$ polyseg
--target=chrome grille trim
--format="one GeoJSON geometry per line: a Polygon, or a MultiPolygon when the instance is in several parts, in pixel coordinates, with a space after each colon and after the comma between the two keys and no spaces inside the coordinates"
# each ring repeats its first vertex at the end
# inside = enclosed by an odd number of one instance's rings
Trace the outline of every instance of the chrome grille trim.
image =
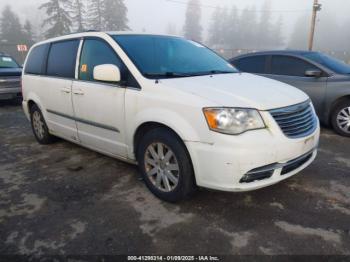
{"type": "Polygon", "coordinates": [[[272,116],[275,120],[285,135],[290,138],[298,138],[305,137],[311,134],[316,130],[317,126],[317,118],[311,104],[310,100],[306,100],[308,101],[299,104],[287,107],[271,110],[269,111],[272,116]]]}

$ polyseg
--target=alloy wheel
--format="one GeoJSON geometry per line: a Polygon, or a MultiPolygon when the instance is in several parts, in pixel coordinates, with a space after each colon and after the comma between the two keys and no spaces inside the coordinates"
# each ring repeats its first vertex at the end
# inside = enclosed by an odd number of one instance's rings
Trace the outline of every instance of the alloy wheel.
{"type": "Polygon", "coordinates": [[[156,188],[164,192],[170,192],[175,189],[179,182],[180,169],[179,166],[178,161],[173,151],[166,145],[158,142],[159,143],[153,143],[149,145],[145,153],[144,157],[144,161],[146,173],[149,179],[156,188]]]}
{"type": "Polygon", "coordinates": [[[337,116],[337,124],[339,128],[343,131],[348,134],[350,134],[350,107],[343,108],[345,109],[340,110],[337,116]]]}
{"type": "Polygon", "coordinates": [[[43,139],[44,137],[45,130],[44,127],[44,123],[42,119],[41,114],[37,111],[35,111],[32,116],[33,126],[35,133],[39,139],[43,139]]]}

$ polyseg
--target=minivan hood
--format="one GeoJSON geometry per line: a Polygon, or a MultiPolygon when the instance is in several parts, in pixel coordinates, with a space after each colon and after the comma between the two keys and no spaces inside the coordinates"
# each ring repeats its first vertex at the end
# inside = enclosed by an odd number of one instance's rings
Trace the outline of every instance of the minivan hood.
{"type": "Polygon", "coordinates": [[[215,103],[215,106],[253,108],[261,110],[267,110],[289,106],[306,101],[308,97],[305,93],[291,86],[278,81],[246,73],[235,73],[233,74],[220,74],[209,76],[203,76],[182,78],[168,79],[161,80],[160,84],[170,88],[174,88],[199,96],[215,103]]]}

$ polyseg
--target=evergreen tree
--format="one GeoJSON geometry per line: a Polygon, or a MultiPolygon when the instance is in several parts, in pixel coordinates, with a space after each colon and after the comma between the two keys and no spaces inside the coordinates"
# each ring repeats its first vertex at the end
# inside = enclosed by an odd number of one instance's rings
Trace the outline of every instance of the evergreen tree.
{"type": "Polygon", "coordinates": [[[0,31],[1,39],[2,41],[7,43],[13,45],[21,44],[25,39],[22,29],[22,25],[21,24],[18,16],[12,11],[11,7],[7,5],[3,10],[2,15],[0,21],[1,26],[0,31]]]}
{"type": "Polygon", "coordinates": [[[52,37],[68,34],[71,32],[71,28],[72,24],[68,11],[66,7],[67,3],[67,0],[51,0],[41,5],[38,9],[44,9],[49,17],[44,20],[43,25],[48,27],[45,36],[49,38],[52,37]]]}
{"type": "Polygon", "coordinates": [[[348,44],[350,41],[350,31],[347,29],[350,28],[350,20],[348,17],[347,20],[341,25],[339,30],[342,34],[342,36],[340,38],[340,49],[345,51],[346,60],[350,65],[350,48],[348,44]]]}
{"type": "MultiPolygon", "coordinates": [[[[349,29],[342,31],[337,21],[332,14],[325,12],[320,12],[318,15],[317,24],[315,32],[314,43],[314,50],[339,51],[344,49],[341,48],[349,46],[347,41],[344,46],[341,40],[348,30],[349,29]]],[[[309,34],[310,28],[308,25],[308,36],[309,34]]],[[[310,17],[309,20],[310,22],[310,17]]]]}
{"type": "Polygon", "coordinates": [[[166,34],[172,35],[176,35],[178,34],[177,31],[176,25],[172,23],[168,23],[166,29],[166,34]]]}
{"type": "Polygon", "coordinates": [[[309,18],[310,20],[309,15],[302,15],[297,21],[294,27],[294,29],[291,35],[288,47],[292,49],[297,49],[306,50],[308,47],[308,41],[309,27],[304,26],[309,23],[309,18]]]}
{"type": "Polygon", "coordinates": [[[263,5],[258,27],[258,33],[256,37],[258,40],[257,44],[260,49],[266,49],[272,43],[271,34],[272,23],[271,22],[271,14],[269,11],[271,8],[271,0],[265,0],[263,5]]]}
{"type": "Polygon", "coordinates": [[[231,10],[225,15],[224,13],[223,17],[223,21],[222,25],[223,29],[226,32],[223,35],[226,48],[230,48],[230,49],[239,47],[241,43],[240,20],[239,14],[237,9],[236,6],[232,6],[231,10]]]}
{"type": "Polygon", "coordinates": [[[19,18],[12,10],[9,6],[5,6],[2,12],[0,20],[0,41],[1,51],[7,53],[11,55],[18,61],[23,62],[23,58],[17,50],[17,45],[22,44],[30,44],[26,42],[26,37],[23,32],[22,27],[19,18]]]}
{"type": "Polygon", "coordinates": [[[127,14],[128,10],[123,0],[95,0],[90,2],[89,11],[90,23],[90,28],[95,30],[106,31],[122,31],[130,29],[127,24],[128,22],[127,14]]]}
{"type": "Polygon", "coordinates": [[[127,24],[128,22],[127,14],[128,10],[124,2],[124,0],[104,0],[104,8],[105,6],[104,14],[104,18],[105,22],[104,26],[104,30],[111,31],[121,31],[128,30],[129,28],[127,24]]]}
{"type": "Polygon", "coordinates": [[[24,25],[23,28],[23,33],[25,37],[26,41],[26,43],[30,46],[34,44],[35,42],[34,37],[35,39],[32,27],[32,25],[29,20],[26,20],[24,25]]]}
{"type": "Polygon", "coordinates": [[[216,48],[224,43],[222,36],[224,35],[222,34],[223,28],[221,27],[222,13],[222,9],[221,7],[217,7],[214,11],[212,17],[208,32],[208,42],[211,47],[216,48]]]}
{"type": "Polygon", "coordinates": [[[266,0],[264,3],[260,18],[259,23],[255,6],[246,8],[240,13],[236,7],[232,6],[230,9],[217,7],[213,13],[211,22],[209,28],[208,41],[209,45],[216,49],[222,48],[225,49],[259,49],[280,48],[283,44],[283,37],[282,32],[283,20],[280,16],[276,22],[272,21],[271,13],[269,12],[271,3],[270,0],[266,0]]]}
{"type": "Polygon", "coordinates": [[[85,21],[86,11],[86,7],[85,5],[86,1],[84,0],[70,0],[70,5],[71,19],[75,27],[77,32],[81,32],[85,31],[86,25],[85,21]]]}
{"type": "Polygon", "coordinates": [[[239,44],[238,48],[251,49],[255,49],[259,46],[257,42],[261,40],[259,39],[258,38],[258,20],[256,10],[257,9],[253,6],[248,8],[248,7],[243,10],[240,18],[240,22],[242,26],[240,26],[240,30],[243,26],[245,30],[241,30],[239,34],[241,37],[240,46],[239,44]]]}
{"type": "Polygon", "coordinates": [[[104,30],[103,20],[103,14],[105,9],[103,0],[91,0],[89,4],[89,21],[90,21],[89,25],[90,29],[97,30],[104,30]]]}
{"type": "Polygon", "coordinates": [[[279,48],[284,45],[284,39],[282,33],[283,21],[283,17],[281,16],[280,15],[272,29],[272,36],[273,42],[271,46],[273,48],[279,48]]]}
{"type": "Polygon", "coordinates": [[[201,23],[201,10],[200,1],[198,0],[189,0],[187,7],[184,29],[184,36],[189,39],[191,39],[197,41],[202,41],[202,27],[200,23],[201,23]]]}
{"type": "Polygon", "coordinates": [[[225,49],[229,48],[229,47],[228,28],[228,26],[227,28],[230,19],[229,14],[230,16],[228,9],[225,7],[221,9],[221,15],[220,13],[221,18],[219,20],[219,27],[218,25],[219,31],[219,36],[220,34],[219,43],[220,47],[225,49]]]}

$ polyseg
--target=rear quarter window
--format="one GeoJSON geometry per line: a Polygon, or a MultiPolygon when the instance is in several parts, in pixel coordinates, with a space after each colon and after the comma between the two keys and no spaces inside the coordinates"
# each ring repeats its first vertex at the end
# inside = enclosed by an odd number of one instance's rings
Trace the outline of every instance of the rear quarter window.
{"type": "Polygon", "coordinates": [[[25,73],[28,74],[32,74],[39,75],[43,74],[44,69],[44,65],[46,60],[49,44],[44,44],[46,45],[41,45],[34,47],[32,51],[30,53],[25,66],[25,73]]]}
{"type": "Polygon", "coordinates": [[[50,48],[47,65],[47,75],[52,76],[66,78],[75,78],[75,72],[76,58],[79,45],[79,40],[69,40],[67,41],[57,42],[52,44],[50,48]]]}
{"type": "Polygon", "coordinates": [[[263,74],[267,71],[265,71],[266,65],[266,56],[260,56],[255,56],[242,58],[235,62],[234,63],[235,66],[241,71],[251,73],[263,74]]]}

